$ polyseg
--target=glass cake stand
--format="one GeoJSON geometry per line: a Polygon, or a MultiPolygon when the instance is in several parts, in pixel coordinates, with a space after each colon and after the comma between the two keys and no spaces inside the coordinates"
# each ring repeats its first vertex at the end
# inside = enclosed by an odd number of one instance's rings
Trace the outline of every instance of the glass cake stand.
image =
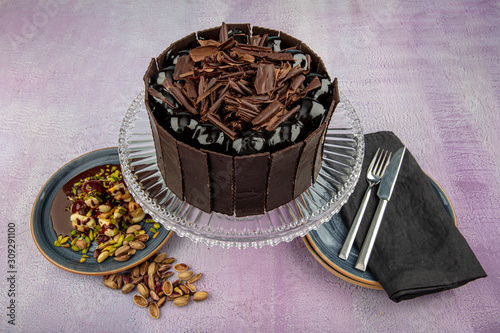
{"type": "Polygon", "coordinates": [[[134,198],[153,219],[183,237],[187,237],[196,242],[203,242],[211,246],[218,245],[224,248],[236,247],[242,249],[249,247],[259,248],[265,245],[275,245],[284,241],[288,242],[297,237],[303,237],[310,231],[317,228],[337,213],[350,196],[359,178],[364,151],[363,131],[355,111],[347,99],[341,94],[341,101],[333,115],[325,138],[324,147],[323,164],[316,182],[301,195],[287,204],[261,215],[246,217],[229,216],[213,212],[208,214],[177,198],[166,186],[157,166],[155,150],[151,129],[144,102],[144,93],[140,93],[135,99],[126,113],[120,129],[118,149],[123,176],[134,198]]]}

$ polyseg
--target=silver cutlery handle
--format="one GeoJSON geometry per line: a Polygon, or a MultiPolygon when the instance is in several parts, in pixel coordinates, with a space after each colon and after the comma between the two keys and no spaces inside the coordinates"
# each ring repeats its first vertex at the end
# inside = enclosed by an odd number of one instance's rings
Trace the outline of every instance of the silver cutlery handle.
{"type": "Polygon", "coordinates": [[[369,186],[366,191],[360,206],[355,217],[339,254],[339,257],[342,259],[347,260],[360,225],[368,203],[371,193],[373,187],[369,186]]]}
{"type": "Polygon", "coordinates": [[[365,271],[367,267],[370,256],[380,227],[381,223],[388,201],[386,200],[380,200],[374,217],[372,221],[369,229],[360,252],[359,256],[355,265],[355,268],[361,271],[365,271]]]}

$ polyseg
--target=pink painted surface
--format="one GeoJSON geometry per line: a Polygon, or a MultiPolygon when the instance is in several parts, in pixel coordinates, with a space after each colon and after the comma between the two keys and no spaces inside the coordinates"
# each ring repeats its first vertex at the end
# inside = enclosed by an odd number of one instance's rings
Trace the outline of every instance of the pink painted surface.
{"type": "MultiPolygon", "coordinates": [[[[61,331],[169,331],[224,332],[343,331],[500,332],[500,228],[498,222],[500,211],[500,139],[500,7],[497,1],[419,1],[412,4],[396,1],[215,1],[167,1],[146,5],[138,1],[100,2],[95,4],[74,0],[22,1],[0,1],[0,162],[1,234],[6,233],[9,221],[17,224],[16,245],[18,270],[16,286],[16,326],[9,325],[4,314],[0,318],[0,331],[46,332],[61,331]],[[38,253],[30,235],[29,222],[32,205],[40,188],[59,167],[77,156],[99,148],[116,146],[121,119],[129,105],[142,88],[142,77],[150,60],[172,42],[191,32],[219,25],[222,21],[241,22],[282,30],[304,41],[322,57],[331,75],[339,78],[340,89],[355,107],[366,133],[382,130],[393,130],[407,145],[424,169],[443,186],[455,207],[459,228],[490,276],[457,289],[396,304],[389,300],[385,293],[351,285],[330,273],[314,260],[300,239],[273,247],[241,250],[207,246],[174,236],[163,249],[206,275],[198,284],[212,295],[205,302],[178,309],[167,303],[159,320],[153,321],[144,310],[133,304],[132,297],[103,287],[100,278],[74,275],[53,266],[38,253]]],[[[7,276],[7,248],[5,235],[0,245],[0,275],[7,276]]],[[[8,302],[6,278],[1,279],[0,307],[5,315],[8,302]]]]}

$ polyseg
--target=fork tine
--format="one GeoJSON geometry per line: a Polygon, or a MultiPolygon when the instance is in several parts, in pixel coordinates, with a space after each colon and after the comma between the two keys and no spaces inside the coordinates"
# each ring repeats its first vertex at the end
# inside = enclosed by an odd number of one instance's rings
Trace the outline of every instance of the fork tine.
{"type": "Polygon", "coordinates": [[[380,156],[377,158],[376,165],[373,171],[372,171],[375,175],[379,175],[379,171],[380,171],[383,164],[383,162],[387,154],[387,150],[386,152],[383,148],[380,153],[380,156]]]}
{"type": "MultiPolygon", "coordinates": [[[[386,159],[385,158],[386,156],[384,156],[384,157],[385,161],[383,162],[381,166],[382,168],[381,172],[380,172],[379,176],[383,176],[388,165],[392,156],[392,152],[391,154],[390,152],[386,159]]],[[[386,154],[387,155],[387,151],[386,154]]]]}
{"type": "Polygon", "coordinates": [[[367,171],[369,172],[373,172],[373,170],[375,170],[374,166],[377,161],[378,163],[378,156],[380,149],[381,148],[378,148],[373,158],[372,159],[367,171]]]}

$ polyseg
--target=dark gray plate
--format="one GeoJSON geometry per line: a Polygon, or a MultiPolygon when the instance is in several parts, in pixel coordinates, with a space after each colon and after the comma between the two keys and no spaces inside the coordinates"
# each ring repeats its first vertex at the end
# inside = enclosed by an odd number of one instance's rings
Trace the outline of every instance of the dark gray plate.
{"type": "MultiPolygon", "coordinates": [[[[368,269],[364,272],[359,271],[354,268],[359,252],[357,248],[353,246],[347,261],[339,258],[338,255],[348,232],[348,230],[341,218],[340,214],[335,214],[329,221],[324,223],[316,230],[309,232],[304,239],[308,248],[313,255],[324,267],[331,271],[329,268],[333,269],[335,274],[345,280],[368,288],[381,289],[381,286],[372,274],[368,269]],[[328,265],[328,268],[324,265],[328,265]]],[[[435,180],[428,176],[431,184],[438,195],[448,213],[454,220],[456,225],[456,216],[452,205],[448,197],[442,188],[435,180]]]]}
{"type": "Polygon", "coordinates": [[[153,234],[147,230],[150,238],[145,249],[139,251],[126,262],[118,262],[110,258],[100,264],[91,256],[97,244],[93,244],[88,253],[89,257],[84,263],[80,263],[81,254],[68,249],[53,246],[57,236],[52,227],[50,215],[50,208],[55,197],[60,188],[70,180],[82,172],[96,166],[110,164],[120,164],[117,147],[97,150],[81,156],[71,161],[58,170],[46,183],[38,194],[33,207],[31,217],[31,230],[33,239],[37,247],[43,256],[53,264],[60,268],[74,273],[86,275],[107,275],[126,270],[146,260],[162,247],[174,232],[161,227],[159,235],[152,239],[153,234]]]}

